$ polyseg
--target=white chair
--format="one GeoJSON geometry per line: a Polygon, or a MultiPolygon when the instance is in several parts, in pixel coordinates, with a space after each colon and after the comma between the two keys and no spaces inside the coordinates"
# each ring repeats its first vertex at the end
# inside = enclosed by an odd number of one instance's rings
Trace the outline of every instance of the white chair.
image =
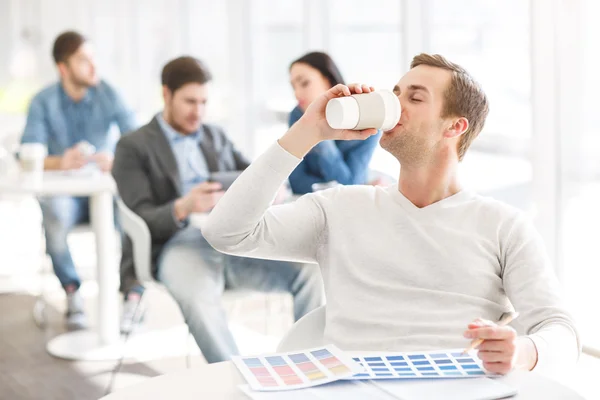
{"type": "MultiPolygon", "coordinates": [[[[117,203],[121,226],[123,230],[131,239],[133,248],[133,259],[136,276],[139,282],[144,285],[151,283],[160,284],[153,277],[151,269],[152,265],[151,256],[151,235],[148,226],[142,218],[127,207],[123,201],[119,198],[117,203]]],[[[244,290],[229,290],[224,292],[224,296],[230,301],[234,302],[234,308],[236,308],[238,301],[246,298],[252,292],[244,290]]]]}
{"type": "Polygon", "coordinates": [[[133,257],[134,267],[137,279],[143,284],[155,282],[151,272],[151,235],[148,227],[144,220],[127,207],[120,197],[117,201],[120,223],[123,230],[131,239],[133,248],[133,257]]]}
{"type": "Polygon", "coordinates": [[[305,315],[293,325],[280,342],[277,348],[277,352],[284,352],[293,351],[316,347],[324,345],[324,332],[326,320],[326,306],[321,306],[305,315]]]}

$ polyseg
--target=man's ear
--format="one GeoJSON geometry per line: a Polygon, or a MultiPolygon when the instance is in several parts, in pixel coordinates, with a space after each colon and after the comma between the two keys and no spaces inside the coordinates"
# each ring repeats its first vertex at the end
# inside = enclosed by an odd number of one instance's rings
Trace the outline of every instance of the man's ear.
{"type": "Polygon", "coordinates": [[[165,85],[162,86],[162,91],[164,104],[168,104],[170,102],[172,95],[172,93],[170,89],[165,85]]]}
{"type": "Polygon", "coordinates": [[[68,74],[68,67],[66,63],[62,61],[56,64],[60,76],[63,80],[68,74]]]}
{"type": "Polygon", "coordinates": [[[464,117],[458,117],[460,118],[451,119],[450,122],[451,124],[446,131],[444,136],[448,138],[458,137],[463,134],[468,130],[469,126],[469,121],[464,117]]]}

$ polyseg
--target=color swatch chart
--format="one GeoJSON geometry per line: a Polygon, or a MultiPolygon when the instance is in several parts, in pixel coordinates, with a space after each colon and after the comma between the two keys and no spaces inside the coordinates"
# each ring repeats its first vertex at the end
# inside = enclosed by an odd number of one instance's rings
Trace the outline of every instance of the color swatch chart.
{"type": "Polygon", "coordinates": [[[353,355],[353,360],[359,363],[366,370],[347,379],[397,379],[402,378],[406,379],[425,378],[465,378],[492,375],[486,373],[482,366],[482,362],[476,356],[476,352],[465,354],[460,350],[444,350],[429,352],[395,353],[380,355],[353,355]]]}
{"type": "Polygon", "coordinates": [[[265,356],[245,357],[234,357],[233,361],[253,390],[273,391],[304,388],[318,385],[349,377],[364,370],[359,365],[335,346],[330,345],[325,347],[282,354],[277,354],[265,356]]]}

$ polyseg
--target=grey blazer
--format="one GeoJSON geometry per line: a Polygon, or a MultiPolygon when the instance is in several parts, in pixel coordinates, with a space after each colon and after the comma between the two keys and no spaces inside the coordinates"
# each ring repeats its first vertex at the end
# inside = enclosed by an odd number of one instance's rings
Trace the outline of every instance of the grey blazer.
{"type": "MultiPolygon", "coordinates": [[[[152,272],[156,276],[156,261],[164,245],[183,225],[175,221],[173,211],[174,201],[182,195],[180,178],[176,160],[169,143],[155,117],[150,123],[121,138],[116,147],[112,172],[118,188],[119,196],[129,208],[144,219],[148,226],[152,237],[152,272]]],[[[203,137],[200,146],[210,172],[244,170],[251,163],[237,150],[221,128],[213,125],[203,124],[203,137]]],[[[137,283],[133,264],[132,245],[129,237],[124,238],[121,265],[121,290],[126,291],[137,283]]]]}

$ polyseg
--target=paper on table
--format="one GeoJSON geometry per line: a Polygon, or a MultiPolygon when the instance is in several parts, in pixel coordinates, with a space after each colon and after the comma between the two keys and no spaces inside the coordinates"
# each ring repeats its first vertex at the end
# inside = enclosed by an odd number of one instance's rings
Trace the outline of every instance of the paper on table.
{"type": "Polygon", "coordinates": [[[240,390],[252,400],[270,400],[274,399],[279,400],[345,400],[392,400],[396,398],[381,389],[371,384],[358,381],[339,381],[316,387],[282,392],[264,392],[252,391],[248,385],[244,385],[240,386],[240,390]]]}
{"type": "Polygon", "coordinates": [[[353,360],[359,363],[366,370],[346,379],[357,380],[364,379],[368,380],[377,379],[421,379],[444,378],[469,378],[493,375],[485,371],[481,361],[477,356],[475,350],[467,354],[462,354],[463,349],[452,349],[423,352],[368,353],[352,354],[353,360]]]}
{"type": "Polygon", "coordinates": [[[262,356],[246,357],[233,357],[232,360],[253,390],[270,391],[290,390],[315,386],[349,377],[363,370],[359,365],[343,352],[333,345],[306,350],[262,356]]]}
{"type": "Polygon", "coordinates": [[[518,393],[516,389],[501,382],[486,377],[473,379],[419,380],[387,381],[373,381],[373,384],[399,399],[406,400],[440,399],[449,400],[495,400],[514,396],[518,393]]]}

